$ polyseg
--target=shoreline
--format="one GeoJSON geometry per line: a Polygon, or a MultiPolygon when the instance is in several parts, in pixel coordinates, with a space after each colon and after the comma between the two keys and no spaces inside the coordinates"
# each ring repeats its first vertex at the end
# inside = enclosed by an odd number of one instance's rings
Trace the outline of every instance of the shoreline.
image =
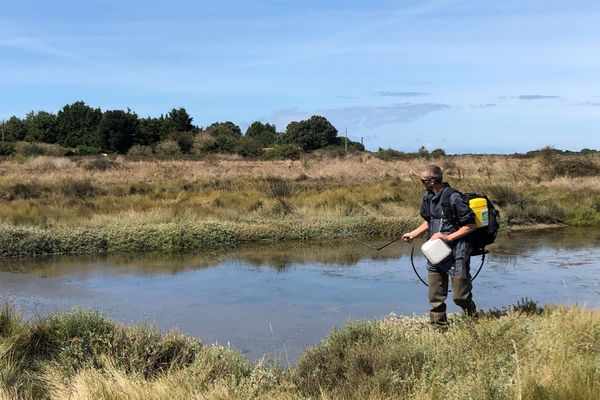
{"type": "MultiPolygon", "coordinates": [[[[346,217],[344,218],[301,218],[271,219],[244,222],[224,221],[149,223],[135,225],[113,224],[98,227],[54,228],[48,229],[31,226],[20,226],[0,224],[0,258],[6,258],[30,256],[65,255],[109,254],[115,253],[132,254],[142,252],[162,252],[167,253],[217,250],[229,247],[266,243],[318,240],[340,240],[356,238],[388,238],[395,237],[410,229],[416,222],[417,218],[346,217]]],[[[567,224],[534,224],[532,225],[514,225],[502,229],[508,233],[513,232],[568,228],[567,224]]]]}

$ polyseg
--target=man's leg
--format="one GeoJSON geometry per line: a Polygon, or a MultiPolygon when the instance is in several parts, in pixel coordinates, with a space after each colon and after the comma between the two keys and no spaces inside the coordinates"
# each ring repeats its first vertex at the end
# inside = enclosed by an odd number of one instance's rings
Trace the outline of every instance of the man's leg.
{"type": "Polygon", "coordinates": [[[446,308],[445,299],[446,301],[448,290],[448,275],[445,273],[429,272],[428,275],[429,284],[428,291],[428,295],[431,306],[430,315],[430,320],[432,324],[439,326],[447,326],[446,308]]]}
{"type": "Polygon", "coordinates": [[[474,315],[476,311],[476,306],[472,299],[472,285],[470,273],[470,257],[464,258],[457,258],[455,262],[455,266],[451,275],[451,279],[453,300],[455,304],[462,308],[465,313],[470,316],[474,315]]]}

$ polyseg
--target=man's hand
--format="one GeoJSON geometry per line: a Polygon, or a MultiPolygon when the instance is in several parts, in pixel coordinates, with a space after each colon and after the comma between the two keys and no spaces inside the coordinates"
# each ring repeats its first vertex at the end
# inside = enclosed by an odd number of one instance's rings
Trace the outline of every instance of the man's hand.
{"type": "Polygon", "coordinates": [[[439,232],[432,235],[432,236],[430,240],[438,239],[438,238],[442,240],[447,243],[451,241],[448,235],[439,232]]]}
{"type": "Polygon", "coordinates": [[[402,237],[401,241],[410,243],[412,242],[414,238],[411,234],[412,233],[405,233],[402,237]]]}

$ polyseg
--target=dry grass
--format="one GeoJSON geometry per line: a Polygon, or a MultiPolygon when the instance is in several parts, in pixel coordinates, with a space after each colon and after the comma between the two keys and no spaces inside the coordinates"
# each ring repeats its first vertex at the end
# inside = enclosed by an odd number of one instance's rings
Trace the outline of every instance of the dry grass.
{"type": "MultiPolygon", "coordinates": [[[[122,157],[114,159],[78,159],[40,157],[2,162],[0,172],[0,222],[17,226],[33,226],[51,230],[84,227],[101,229],[105,225],[160,224],[178,221],[200,224],[207,220],[266,226],[281,220],[296,221],[321,219],[346,221],[352,235],[370,235],[375,233],[351,231],[352,218],[394,219],[404,225],[415,221],[423,189],[417,175],[428,160],[392,161],[386,162],[367,154],[361,154],[343,158],[307,158],[296,161],[252,161],[228,158],[214,158],[198,161],[135,161],[122,157]]],[[[594,225],[600,223],[600,176],[574,177],[558,176],[546,159],[491,156],[451,156],[437,162],[445,168],[447,181],[462,191],[485,193],[498,202],[505,225],[560,223],[576,225],[594,225]]],[[[600,165],[600,157],[590,156],[584,159],[564,156],[560,159],[561,170],[585,174],[594,165],[600,165]]]]}

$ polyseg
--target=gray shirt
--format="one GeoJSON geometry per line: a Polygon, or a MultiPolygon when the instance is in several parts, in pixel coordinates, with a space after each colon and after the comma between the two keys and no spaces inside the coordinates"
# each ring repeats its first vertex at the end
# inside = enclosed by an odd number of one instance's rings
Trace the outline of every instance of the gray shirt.
{"type": "MultiPolygon", "coordinates": [[[[443,192],[451,188],[448,184],[444,182],[444,188],[437,193],[428,190],[424,195],[422,200],[420,214],[429,224],[428,239],[434,234],[440,232],[447,235],[456,231],[462,226],[469,224],[475,224],[475,216],[468,204],[460,192],[454,191],[450,196],[449,201],[454,213],[455,220],[450,216],[443,216],[442,198],[443,192]]],[[[469,258],[472,250],[467,236],[450,242],[452,250],[452,256],[441,262],[438,266],[447,270],[453,266],[455,259],[464,258],[469,258]]]]}

